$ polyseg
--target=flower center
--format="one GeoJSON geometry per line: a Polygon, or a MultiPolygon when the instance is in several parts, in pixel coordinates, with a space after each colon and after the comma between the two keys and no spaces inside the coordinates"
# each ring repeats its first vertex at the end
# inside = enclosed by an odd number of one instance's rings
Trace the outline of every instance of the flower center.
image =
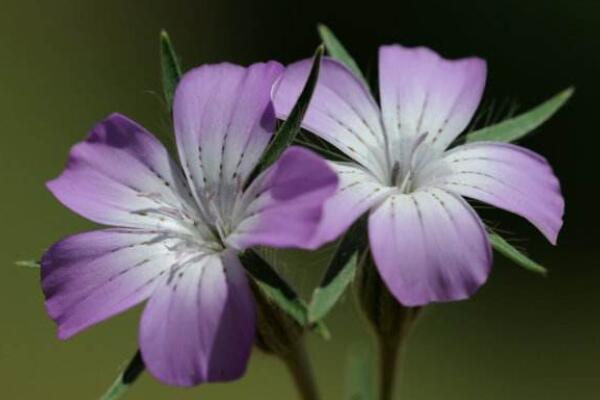
{"type": "Polygon", "coordinates": [[[226,237],[233,231],[230,216],[222,212],[218,204],[212,200],[208,200],[208,210],[210,214],[210,225],[211,230],[220,243],[224,242],[226,237]]]}
{"type": "Polygon", "coordinates": [[[390,176],[390,186],[397,187],[400,192],[406,194],[414,192],[419,186],[422,179],[422,174],[428,163],[435,159],[436,154],[434,149],[425,143],[426,133],[413,139],[412,142],[407,143],[407,150],[403,155],[402,159],[394,162],[390,176]]]}
{"type": "Polygon", "coordinates": [[[235,231],[238,221],[238,210],[242,196],[239,185],[219,185],[218,187],[210,188],[204,188],[203,194],[199,196],[200,210],[204,223],[207,225],[214,240],[219,243],[224,247],[227,237],[235,231]]]}
{"type": "Polygon", "coordinates": [[[400,192],[405,193],[411,193],[414,189],[413,185],[414,181],[413,177],[414,177],[413,171],[410,167],[406,171],[402,172],[400,162],[396,161],[393,167],[391,175],[391,185],[399,188],[400,192]]]}

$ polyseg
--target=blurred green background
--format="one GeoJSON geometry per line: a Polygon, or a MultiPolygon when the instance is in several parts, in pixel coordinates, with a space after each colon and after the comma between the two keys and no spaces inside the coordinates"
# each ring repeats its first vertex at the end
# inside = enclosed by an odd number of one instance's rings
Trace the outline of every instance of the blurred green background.
{"type": "MultiPolygon", "coordinates": [[[[376,72],[376,48],[381,43],[425,44],[452,58],[474,54],[487,58],[490,72],[485,100],[517,100],[524,110],[572,84],[578,89],[571,103],[524,144],[548,156],[561,179],[567,203],[566,222],[557,248],[553,248],[522,220],[503,213],[488,214],[517,239],[527,239],[523,245],[551,270],[544,279],[497,258],[489,283],[470,301],[429,307],[409,342],[399,398],[410,400],[495,399],[600,399],[600,273],[598,259],[598,117],[600,5],[597,1],[554,0],[550,1],[396,1],[390,6],[373,0],[354,6],[348,2],[236,1],[129,1],[3,0],[0,12],[0,177],[2,182],[0,276],[0,391],[2,399],[95,399],[107,387],[136,348],[138,309],[113,319],[63,343],[56,339],[54,325],[45,315],[37,270],[13,266],[13,260],[37,258],[46,246],[66,234],[91,229],[93,225],[67,211],[45,191],[43,183],[60,172],[70,146],[84,137],[91,124],[113,111],[124,112],[164,138],[170,131],[160,98],[157,39],[160,28],[168,29],[186,67],[225,60],[244,64],[274,58],[286,63],[310,55],[318,43],[314,24],[325,21],[348,46],[370,76],[376,72]]],[[[291,381],[281,364],[255,352],[245,378],[232,384],[204,386],[190,390],[169,388],[145,375],[130,393],[128,399],[295,399],[291,381]]],[[[353,311],[349,295],[328,320],[334,338],[329,343],[312,337],[309,344],[325,399],[341,399],[347,351],[356,344],[369,345],[369,338],[353,311]]],[[[293,257],[285,272],[298,285],[307,289],[322,270],[318,261],[303,261],[293,257]]]]}

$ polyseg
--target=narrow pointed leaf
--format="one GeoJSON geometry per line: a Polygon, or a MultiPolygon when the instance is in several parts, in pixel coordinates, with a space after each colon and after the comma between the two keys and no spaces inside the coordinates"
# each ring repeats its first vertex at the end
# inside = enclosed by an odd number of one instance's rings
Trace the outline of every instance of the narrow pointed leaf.
{"type": "Polygon", "coordinates": [[[289,315],[301,326],[309,328],[326,340],[330,339],[330,334],[328,329],[324,323],[320,321],[309,325],[307,316],[308,310],[306,304],[297,294],[289,284],[283,279],[271,265],[254,250],[248,250],[239,257],[243,266],[268,298],[289,315]]]}
{"type": "Polygon", "coordinates": [[[522,267],[528,270],[539,274],[546,275],[548,271],[543,266],[532,260],[514,247],[498,234],[494,232],[489,232],[488,235],[490,241],[494,249],[506,257],[522,267]]]}
{"type": "Polygon", "coordinates": [[[38,268],[40,267],[40,263],[39,261],[31,260],[20,260],[15,262],[15,265],[22,267],[33,268],[38,268]]]}
{"type": "Polygon", "coordinates": [[[170,111],[175,90],[175,89],[181,77],[182,73],[178,58],[173,47],[167,32],[163,30],[160,35],[160,57],[162,81],[163,91],[165,100],[170,111]]]}
{"type": "Polygon", "coordinates": [[[328,328],[326,324],[322,321],[318,321],[313,323],[309,324],[309,328],[315,333],[325,340],[330,340],[331,338],[331,333],[328,328]]]}
{"type": "Polygon", "coordinates": [[[366,346],[352,346],[348,356],[346,370],[346,374],[345,400],[375,400],[375,385],[372,365],[374,364],[372,354],[366,346]]]}
{"type": "Polygon", "coordinates": [[[308,317],[310,323],[321,320],[331,309],[341,297],[349,284],[353,280],[356,270],[357,259],[359,251],[366,246],[367,242],[366,227],[366,218],[361,216],[346,233],[341,240],[330,261],[323,279],[319,286],[314,292],[309,308],[308,317]]]}
{"type": "Polygon", "coordinates": [[[300,130],[301,123],[308,107],[318,79],[321,59],[324,51],[323,45],[320,45],[315,52],[311,69],[306,82],[300,95],[289,116],[283,123],[277,131],[274,137],[262,158],[260,166],[263,170],[276,161],[284,150],[293,142],[300,130]]]}
{"type": "Polygon", "coordinates": [[[319,287],[315,290],[309,308],[309,314],[308,318],[311,323],[323,319],[334,306],[344,293],[347,286],[351,283],[355,276],[357,260],[357,253],[353,251],[350,258],[337,272],[337,274],[327,286],[319,287]]]}
{"type": "Polygon", "coordinates": [[[124,371],[117,378],[111,386],[99,400],[115,400],[121,398],[129,388],[138,378],[145,368],[140,351],[138,350],[124,371]]]}
{"type": "Polygon", "coordinates": [[[250,275],[257,283],[266,296],[298,322],[302,326],[307,325],[306,308],[296,293],[291,287],[275,270],[272,266],[253,250],[247,250],[240,258],[243,265],[250,275]]]}
{"type": "Polygon", "coordinates": [[[362,80],[366,85],[367,83],[360,69],[355,61],[346,49],[330,29],[326,26],[322,24],[318,24],[318,30],[319,34],[324,44],[329,55],[334,59],[345,65],[354,75],[362,80]]]}
{"type": "Polygon", "coordinates": [[[302,140],[296,140],[294,143],[309,149],[320,155],[328,160],[337,161],[348,161],[348,159],[342,155],[336,153],[318,145],[302,140]]]}
{"type": "Polygon", "coordinates": [[[485,141],[490,141],[511,142],[520,139],[546,121],[564,105],[571,96],[575,90],[571,87],[561,92],[543,103],[524,113],[499,123],[470,133],[466,135],[466,142],[485,141]]]}

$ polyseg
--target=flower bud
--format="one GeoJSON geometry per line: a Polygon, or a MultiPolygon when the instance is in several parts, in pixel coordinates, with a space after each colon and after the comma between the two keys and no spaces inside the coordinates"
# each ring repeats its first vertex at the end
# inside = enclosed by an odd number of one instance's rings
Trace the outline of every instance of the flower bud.
{"type": "Polygon", "coordinates": [[[261,288],[254,282],[250,283],[256,299],[257,320],[255,345],[260,349],[266,353],[283,358],[286,358],[302,337],[304,330],[302,326],[293,318],[265,295],[261,288]]]}
{"type": "Polygon", "coordinates": [[[357,277],[355,281],[356,296],[361,310],[380,340],[392,345],[397,344],[405,335],[413,324],[420,309],[419,307],[413,308],[404,306],[399,303],[390,292],[380,277],[369,250],[368,249],[363,252],[358,266],[357,277]]]}

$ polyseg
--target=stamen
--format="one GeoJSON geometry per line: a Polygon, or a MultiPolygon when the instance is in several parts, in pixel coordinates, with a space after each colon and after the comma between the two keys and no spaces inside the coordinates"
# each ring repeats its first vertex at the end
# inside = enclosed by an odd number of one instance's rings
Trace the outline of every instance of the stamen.
{"type": "Polygon", "coordinates": [[[391,181],[393,185],[396,185],[399,178],[400,170],[400,165],[399,161],[396,161],[393,166],[391,176],[391,181]]]}
{"type": "Polygon", "coordinates": [[[403,181],[402,182],[399,187],[400,191],[403,193],[408,193],[411,191],[412,187],[412,170],[409,170],[404,177],[403,181]]]}
{"type": "Polygon", "coordinates": [[[415,175],[415,172],[418,168],[419,157],[418,154],[422,154],[419,150],[427,138],[428,132],[419,135],[413,142],[410,148],[410,151],[408,155],[408,162],[404,162],[404,169],[401,165],[399,161],[395,162],[392,168],[391,177],[391,181],[392,185],[397,186],[402,193],[410,193],[413,189],[413,179],[415,175]]]}

